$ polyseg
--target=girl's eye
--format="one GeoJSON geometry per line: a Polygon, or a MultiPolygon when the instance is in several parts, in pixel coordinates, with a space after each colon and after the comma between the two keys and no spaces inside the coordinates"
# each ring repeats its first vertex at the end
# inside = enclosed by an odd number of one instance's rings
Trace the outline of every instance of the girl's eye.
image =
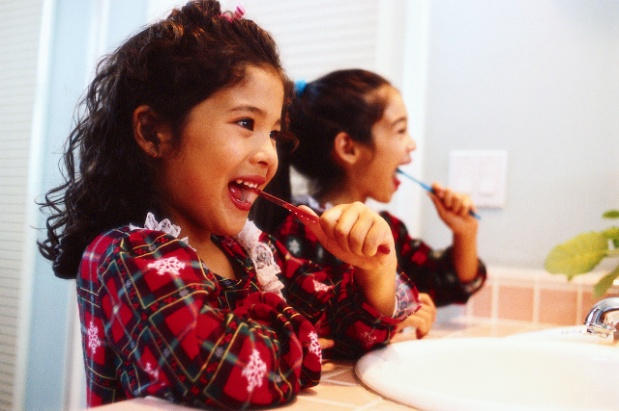
{"type": "Polygon", "coordinates": [[[242,119],[237,122],[240,126],[249,130],[252,131],[254,130],[254,120],[250,119],[242,119]]]}

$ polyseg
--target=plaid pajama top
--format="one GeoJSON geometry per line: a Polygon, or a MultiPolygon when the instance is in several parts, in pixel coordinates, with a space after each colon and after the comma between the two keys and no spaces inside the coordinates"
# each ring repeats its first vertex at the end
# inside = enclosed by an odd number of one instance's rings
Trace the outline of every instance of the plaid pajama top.
{"type": "MultiPolygon", "coordinates": [[[[468,301],[469,297],[482,287],[486,279],[486,267],[480,259],[475,279],[465,283],[460,281],[452,261],[451,252],[451,247],[444,250],[436,250],[432,249],[420,239],[412,238],[403,222],[391,214],[383,211],[379,214],[388,222],[394,237],[399,269],[403,271],[414,284],[419,292],[429,293],[437,307],[455,303],[464,303],[468,301]]],[[[348,266],[324,249],[314,234],[301,223],[294,215],[290,214],[272,235],[284,244],[294,256],[311,260],[323,265],[341,269],[348,266]]],[[[313,197],[303,196],[295,199],[295,205],[305,204],[312,208],[316,213],[321,214],[324,210],[313,197]]]]}
{"type": "Polygon", "coordinates": [[[355,284],[352,269],[339,270],[337,275],[314,263],[296,258],[270,236],[260,232],[260,242],[268,246],[280,271],[276,277],[284,285],[280,295],[261,291],[254,263],[244,248],[234,238],[213,236],[213,241],[228,255],[237,274],[235,280],[225,279],[210,271],[186,242],[163,232],[126,226],[112,230],[97,237],[85,250],[77,279],[78,300],[87,383],[87,402],[90,407],[129,398],[153,395],[173,402],[202,408],[235,409],[286,403],[292,399],[301,388],[316,385],[320,377],[321,353],[318,336],[336,340],[335,352],[355,357],[389,340],[396,325],[410,314],[411,302],[416,302],[416,289],[405,280],[398,283],[398,310],[393,317],[382,316],[364,301],[355,284]]]}

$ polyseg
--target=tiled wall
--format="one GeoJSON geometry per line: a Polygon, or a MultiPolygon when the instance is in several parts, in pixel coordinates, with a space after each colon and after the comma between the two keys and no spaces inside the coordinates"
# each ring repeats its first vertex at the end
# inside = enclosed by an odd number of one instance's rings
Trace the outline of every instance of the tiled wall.
{"type": "MultiPolygon", "coordinates": [[[[518,268],[490,267],[488,271],[488,279],[484,287],[470,299],[466,306],[466,315],[476,317],[525,321],[561,325],[565,326],[582,324],[592,305],[599,300],[592,296],[593,286],[604,273],[595,273],[578,276],[570,282],[562,275],[552,275],[543,270],[523,270],[518,268]]],[[[614,285],[603,298],[611,296],[619,296],[619,286],[614,285]]]]}

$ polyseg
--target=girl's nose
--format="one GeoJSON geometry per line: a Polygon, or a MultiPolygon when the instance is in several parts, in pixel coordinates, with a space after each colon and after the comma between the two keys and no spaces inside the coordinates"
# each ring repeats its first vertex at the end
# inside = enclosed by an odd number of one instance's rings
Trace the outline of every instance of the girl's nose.
{"type": "Polygon", "coordinates": [[[278,157],[275,140],[270,137],[270,134],[266,134],[266,138],[261,139],[261,144],[256,151],[254,155],[254,161],[268,167],[277,165],[278,157]]]}
{"type": "Polygon", "coordinates": [[[409,152],[409,153],[415,150],[417,146],[416,143],[410,135],[409,133],[408,135],[407,148],[407,152],[409,152]]]}

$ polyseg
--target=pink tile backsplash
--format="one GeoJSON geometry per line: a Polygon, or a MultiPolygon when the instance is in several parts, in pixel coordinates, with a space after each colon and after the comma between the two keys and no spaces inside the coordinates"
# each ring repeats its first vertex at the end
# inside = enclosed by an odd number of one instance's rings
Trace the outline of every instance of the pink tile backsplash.
{"type": "Polygon", "coordinates": [[[570,289],[551,289],[541,288],[539,291],[539,304],[540,308],[539,313],[539,322],[563,325],[573,325],[578,323],[582,323],[582,319],[578,318],[578,290],[570,289]]]}
{"type": "Polygon", "coordinates": [[[527,321],[532,321],[534,316],[534,288],[526,286],[522,287],[509,285],[499,285],[498,300],[498,318],[505,319],[527,321]]]}
{"type": "MultiPolygon", "coordinates": [[[[580,276],[568,282],[566,277],[550,274],[543,270],[531,270],[518,268],[498,267],[489,267],[487,284],[470,299],[466,306],[466,315],[472,317],[507,320],[529,321],[535,323],[551,324],[565,326],[582,324],[590,308],[600,299],[594,299],[592,295],[593,286],[604,273],[597,273],[580,276]]],[[[619,296],[619,286],[615,285],[604,298],[610,296],[619,296]]]]}
{"type": "Polygon", "coordinates": [[[487,285],[480,290],[472,297],[468,303],[467,311],[475,316],[480,317],[488,318],[492,317],[493,287],[487,285]]]}

